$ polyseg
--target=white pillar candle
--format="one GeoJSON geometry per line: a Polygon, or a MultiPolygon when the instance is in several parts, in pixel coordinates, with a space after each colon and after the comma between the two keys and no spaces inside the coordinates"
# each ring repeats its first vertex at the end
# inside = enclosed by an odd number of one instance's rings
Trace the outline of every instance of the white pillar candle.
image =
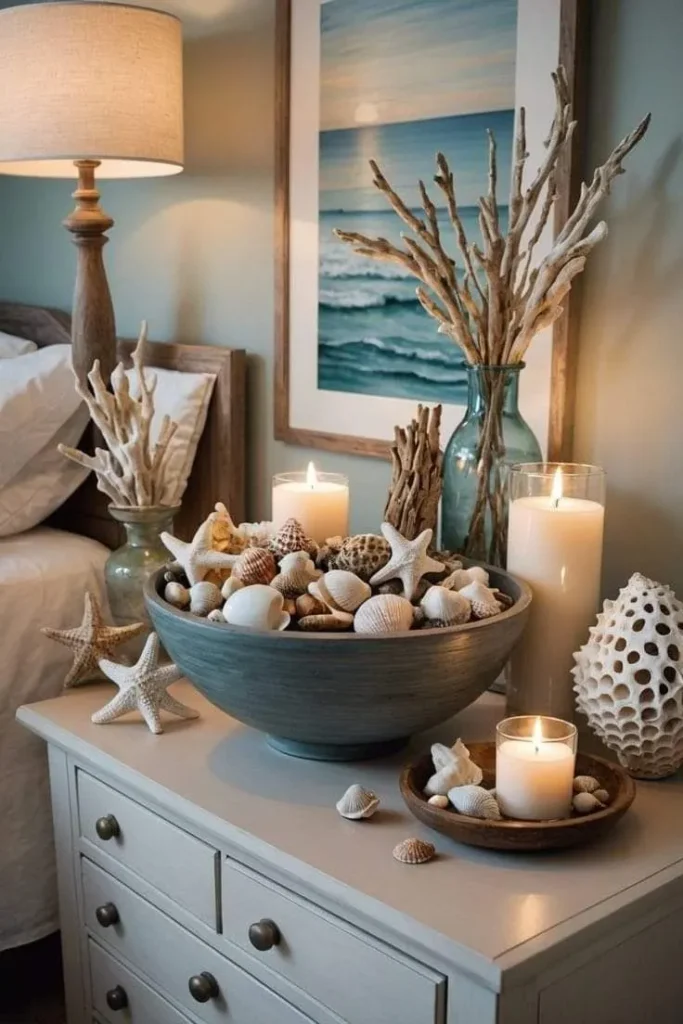
{"type": "Polygon", "coordinates": [[[571,673],[574,654],[587,639],[589,626],[594,622],[599,600],[603,541],[604,506],[599,501],[581,497],[565,496],[563,489],[569,482],[576,491],[576,482],[568,467],[563,485],[562,469],[555,470],[552,494],[514,497],[510,504],[507,569],[530,584],[533,596],[527,628],[512,656],[508,702],[509,709],[515,713],[550,714],[565,719],[573,717],[574,702],[571,673]]]}
{"type": "Polygon", "coordinates": [[[330,537],[348,535],[349,509],[349,490],[347,478],[339,474],[329,474],[317,473],[312,462],[305,473],[289,473],[276,475],[273,480],[272,499],[272,518],[276,528],[280,528],[288,518],[297,519],[308,536],[320,543],[330,537]]]}
{"type": "MultiPolygon", "coordinates": [[[[496,751],[496,796],[501,812],[508,817],[525,820],[546,820],[568,817],[571,811],[575,757],[574,741],[575,731],[568,733],[566,741],[543,739],[543,720],[538,717],[532,737],[508,738],[499,735],[496,751]]],[[[558,723],[572,730],[571,723],[558,723]]],[[[525,719],[511,719],[512,723],[525,719]]]]}

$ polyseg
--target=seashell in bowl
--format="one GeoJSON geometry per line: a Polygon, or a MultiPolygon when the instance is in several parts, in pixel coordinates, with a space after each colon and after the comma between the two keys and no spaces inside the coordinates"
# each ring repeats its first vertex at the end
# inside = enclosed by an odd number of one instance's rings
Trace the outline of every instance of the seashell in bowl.
{"type": "Polygon", "coordinates": [[[372,596],[371,587],[357,576],[349,571],[337,569],[327,572],[309,589],[309,593],[316,597],[330,608],[352,613],[358,609],[362,603],[372,596]]]}
{"type": "Polygon", "coordinates": [[[378,807],[380,802],[376,794],[357,784],[352,784],[345,792],[336,804],[336,809],[341,816],[350,820],[368,819],[374,814],[378,807]]]}
{"type": "Polygon", "coordinates": [[[228,624],[262,630],[285,630],[289,624],[291,616],[283,610],[284,599],[281,593],[268,585],[256,584],[236,591],[224,605],[223,612],[228,624]]]}
{"type": "Polygon", "coordinates": [[[277,532],[270,543],[270,549],[278,561],[287,554],[302,551],[306,551],[310,556],[315,557],[318,547],[315,541],[308,537],[298,520],[290,517],[277,532]]]}
{"type": "Polygon", "coordinates": [[[427,621],[430,626],[450,626],[463,624],[469,621],[472,610],[472,606],[469,600],[456,590],[449,590],[439,585],[429,587],[420,602],[420,607],[427,621]]]}
{"type": "Polygon", "coordinates": [[[393,857],[398,861],[405,864],[415,865],[429,862],[435,857],[435,845],[417,838],[408,838],[399,843],[393,850],[393,857]]]}
{"type": "Polygon", "coordinates": [[[337,632],[350,629],[353,624],[354,618],[352,614],[338,611],[326,611],[321,614],[312,614],[304,617],[298,620],[298,625],[299,629],[305,632],[337,632]]]}
{"type": "Polygon", "coordinates": [[[592,776],[579,775],[573,779],[573,789],[574,793],[578,793],[583,792],[592,793],[600,788],[600,782],[592,776]]]}
{"type": "Polygon", "coordinates": [[[167,583],[164,590],[164,599],[175,607],[183,609],[188,607],[191,599],[189,590],[185,586],[173,580],[167,583]]]}
{"type": "Polygon", "coordinates": [[[222,597],[226,601],[238,590],[242,589],[245,585],[242,580],[232,575],[223,583],[221,590],[222,597]]]}
{"type": "Polygon", "coordinates": [[[257,584],[268,585],[276,576],[277,568],[273,554],[269,551],[262,548],[251,547],[246,549],[237,559],[232,569],[232,576],[239,580],[247,587],[257,584]]]}
{"type": "Polygon", "coordinates": [[[449,590],[460,591],[465,587],[472,583],[479,582],[488,587],[489,579],[489,574],[482,566],[473,566],[467,569],[460,567],[451,572],[449,576],[439,584],[449,590]]]}
{"type": "Polygon", "coordinates": [[[381,594],[370,598],[361,605],[356,614],[354,621],[354,629],[356,633],[371,635],[378,635],[403,632],[410,630],[413,623],[413,607],[407,599],[396,595],[386,594],[381,594]]]}
{"type": "Polygon", "coordinates": [[[215,584],[206,581],[202,581],[193,585],[189,591],[190,604],[189,609],[192,614],[201,617],[207,616],[211,611],[219,607],[222,602],[221,592],[215,584]]]}
{"type": "Polygon", "coordinates": [[[387,564],[391,556],[391,549],[389,543],[384,537],[373,534],[362,534],[346,538],[342,543],[335,558],[336,568],[344,569],[353,573],[365,582],[369,581],[372,575],[387,564]]]}
{"type": "Polygon", "coordinates": [[[501,820],[502,816],[496,798],[486,789],[478,785],[463,785],[451,789],[448,793],[449,800],[458,813],[476,818],[494,820],[501,820]]]}
{"type": "Polygon", "coordinates": [[[280,572],[272,581],[272,586],[283,594],[285,598],[296,598],[306,593],[309,583],[321,577],[321,571],[316,568],[314,563],[307,552],[300,551],[285,555],[280,562],[280,572]]]}
{"type": "Polygon", "coordinates": [[[328,571],[339,567],[337,564],[337,559],[342,546],[344,543],[344,538],[339,535],[333,537],[327,538],[319,548],[315,559],[317,567],[324,571],[328,571]]]}
{"type": "Polygon", "coordinates": [[[328,614],[328,610],[324,603],[309,593],[306,593],[296,598],[295,605],[297,618],[301,619],[308,616],[328,614]]]}
{"type": "Polygon", "coordinates": [[[485,585],[478,581],[473,581],[458,592],[470,601],[474,618],[479,620],[499,615],[503,609],[496,599],[494,593],[485,585]]]}

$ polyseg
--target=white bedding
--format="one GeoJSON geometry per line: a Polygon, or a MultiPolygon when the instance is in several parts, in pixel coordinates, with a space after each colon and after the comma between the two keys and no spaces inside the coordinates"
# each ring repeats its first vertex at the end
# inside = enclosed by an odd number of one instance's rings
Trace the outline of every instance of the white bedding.
{"type": "Polygon", "coordinates": [[[103,566],[109,551],[92,540],[42,526],[17,536],[0,539],[0,950],[33,941],[58,929],[58,915],[46,755],[43,742],[14,721],[17,706],[58,695],[71,659],[69,650],[40,634],[41,625],[65,628],[78,624],[82,617],[84,592],[88,588],[104,600],[103,566]]]}

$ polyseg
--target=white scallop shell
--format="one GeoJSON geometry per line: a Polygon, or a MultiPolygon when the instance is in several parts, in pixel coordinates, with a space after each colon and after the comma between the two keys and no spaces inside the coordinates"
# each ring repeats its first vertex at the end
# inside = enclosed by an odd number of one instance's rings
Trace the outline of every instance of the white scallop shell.
{"type": "Polygon", "coordinates": [[[434,806],[440,809],[446,809],[449,805],[449,801],[446,795],[439,794],[435,794],[429,798],[427,802],[429,805],[434,806]]]}
{"type": "Polygon", "coordinates": [[[393,857],[401,863],[413,865],[425,863],[433,859],[436,851],[434,845],[430,843],[417,838],[408,838],[399,843],[393,850],[393,857]]]}
{"type": "Polygon", "coordinates": [[[471,602],[473,616],[477,619],[484,619],[497,615],[502,611],[502,607],[496,599],[492,591],[480,581],[475,581],[470,583],[459,591],[460,595],[467,598],[471,602]]]}
{"type": "Polygon", "coordinates": [[[573,781],[573,789],[574,793],[585,792],[590,793],[594,792],[600,788],[600,784],[598,780],[590,776],[580,775],[582,776],[576,776],[573,781]]]}
{"type": "Polygon", "coordinates": [[[216,623],[226,623],[226,620],[221,609],[217,608],[208,613],[207,620],[216,623]]]}
{"type": "Polygon", "coordinates": [[[264,630],[283,630],[289,625],[290,617],[283,609],[284,599],[281,593],[268,585],[256,584],[236,591],[224,605],[223,612],[228,622],[233,625],[264,630]]]}
{"type": "Polygon", "coordinates": [[[439,584],[448,589],[456,591],[460,591],[471,583],[478,582],[488,587],[489,579],[489,575],[487,571],[479,566],[473,566],[467,569],[457,568],[453,572],[439,584]]]}
{"type": "Polygon", "coordinates": [[[662,778],[674,773],[683,763],[683,606],[671,589],[635,573],[614,602],[606,601],[587,642],[574,657],[576,662],[573,672],[577,707],[587,718],[590,726],[608,747],[615,751],[622,766],[637,778],[662,778]]]}
{"type": "Polygon", "coordinates": [[[336,804],[336,809],[341,816],[351,820],[357,820],[370,818],[378,808],[380,802],[377,795],[358,784],[352,784],[336,804]]]}
{"type": "Polygon", "coordinates": [[[431,776],[426,785],[424,792],[428,795],[446,795],[451,788],[468,785],[477,785],[482,782],[483,774],[481,768],[472,761],[468,748],[459,738],[452,749],[440,744],[434,744],[431,749],[432,757],[436,770],[435,774],[431,776]]]}
{"type": "Polygon", "coordinates": [[[189,590],[190,602],[190,610],[192,614],[199,616],[207,616],[209,612],[219,607],[222,602],[221,592],[215,584],[205,581],[194,584],[189,590]]]}
{"type": "Polygon", "coordinates": [[[238,590],[243,589],[245,585],[241,579],[231,575],[223,584],[221,590],[222,597],[226,601],[238,590]]]}
{"type": "Polygon", "coordinates": [[[315,590],[309,587],[309,592],[324,602],[328,607],[351,613],[355,612],[372,594],[371,587],[352,572],[345,570],[336,569],[325,573],[317,583],[315,590]]]}
{"type": "Polygon", "coordinates": [[[575,794],[572,801],[572,805],[575,811],[580,814],[589,814],[604,808],[604,804],[599,800],[595,794],[583,791],[575,794]]]}
{"type": "Polygon", "coordinates": [[[466,597],[454,590],[449,590],[437,585],[429,588],[420,602],[420,607],[425,617],[429,623],[438,623],[445,626],[461,625],[469,621],[472,609],[471,603],[466,597]]]}
{"type": "Polygon", "coordinates": [[[164,592],[164,597],[166,601],[175,607],[183,609],[189,605],[191,600],[189,590],[178,582],[172,581],[167,583],[164,592]]]}
{"type": "Polygon", "coordinates": [[[489,791],[479,785],[466,785],[451,789],[448,793],[448,798],[458,813],[476,818],[494,820],[500,820],[502,816],[496,799],[489,791]]]}
{"type": "Polygon", "coordinates": [[[413,608],[410,602],[406,599],[397,595],[381,594],[370,598],[361,605],[356,614],[354,622],[354,628],[357,633],[372,635],[378,635],[396,632],[403,632],[411,629],[413,622],[413,608]]]}

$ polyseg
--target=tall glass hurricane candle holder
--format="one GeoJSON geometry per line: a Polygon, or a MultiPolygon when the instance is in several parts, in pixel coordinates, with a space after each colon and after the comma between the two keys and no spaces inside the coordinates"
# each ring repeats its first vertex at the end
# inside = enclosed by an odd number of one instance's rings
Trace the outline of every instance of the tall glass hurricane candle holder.
{"type": "Polygon", "coordinates": [[[496,730],[496,798],[502,813],[508,817],[525,820],[547,820],[569,817],[571,810],[577,741],[577,729],[573,724],[556,718],[533,716],[520,716],[506,719],[499,723],[496,730]]]}
{"type": "Polygon", "coordinates": [[[288,518],[296,518],[308,536],[320,544],[331,536],[347,536],[349,521],[349,489],[348,478],[342,474],[318,472],[311,462],[306,471],[281,473],[274,476],[272,491],[272,518],[276,528],[280,528],[288,518]]]}
{"type": "Polygon", "coordinates": [[[574,705],[571,672],[574,654],[586,640],[589,627],[594,622],[600,595],[605,494],[605,473],[595,466],[571,464],[528,463],[514,466],[509,475],[510,500],[507,569],[531,584],[533,598],[527,627],[511,658],[508,683],[508,711],[517,714],[546,714],[565,719],[573,719],[574,705]]]}

